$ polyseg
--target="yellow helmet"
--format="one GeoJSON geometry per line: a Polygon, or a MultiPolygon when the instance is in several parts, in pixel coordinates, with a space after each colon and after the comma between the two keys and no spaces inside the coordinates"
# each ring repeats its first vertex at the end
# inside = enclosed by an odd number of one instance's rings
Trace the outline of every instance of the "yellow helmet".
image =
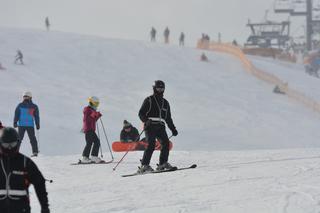
{"type": "Polygon", "coordinates": [[[94,96],[92,96],[88,98],[88,100],[89,104],[95,108],[97,108],[98,107],[100,102],[98,97],[94,96]]]}

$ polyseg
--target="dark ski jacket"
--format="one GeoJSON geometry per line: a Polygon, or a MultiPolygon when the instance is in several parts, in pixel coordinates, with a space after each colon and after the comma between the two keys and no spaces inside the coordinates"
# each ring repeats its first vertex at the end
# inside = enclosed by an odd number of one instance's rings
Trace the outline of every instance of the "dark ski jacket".
{"type": "Polygon", "coordinates": [[[176,128],[171,117],[171,114],[169,102],[164,98],[160,95],[155,95],[155,94],[146,98],[143,103],[139,111],[139,116],[142,122],[146,123],[145,122],[150,119],[150,121],[151,119],[153,124],[159,123],[163,125],[166,123],[171,131],[175,129],[177,129],[176,128]]]}
{"type": "Polygon", "coordinates": [[[40,127],[40,123],[39,110],[37,105],[35,104],[30,100],[25,100],[17,106],[15,110],[14,122],[14,126],[30,127],[34,127],[34,123],[35,123],[38,130],[40,127]]]}
{"type": "Polygon", "coordinates": [[[34,184],[35,191],[41,206],[41,209],[45,212],[49,212],[48,198],[45,184],[45,180],[43,176],[33,161],[29,158],[18,152],[15,156],[5,156],[0,154],[0,213],[30,213],[29,191],[28,189],[30,184],[34,184]]]}
{"type": "Polygon", "coordinates": [[[139,133],[137,129],[135,127],[131,126],[131,130],[130,132],[126,132],[123,128],[120,134],[120,141],[123,142],[131,142],[138,141],[140,140],[139,133]]]}

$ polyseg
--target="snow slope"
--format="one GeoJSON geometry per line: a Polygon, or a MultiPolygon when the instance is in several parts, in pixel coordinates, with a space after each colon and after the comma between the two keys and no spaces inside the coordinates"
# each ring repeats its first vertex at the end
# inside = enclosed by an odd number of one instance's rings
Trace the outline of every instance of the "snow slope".
{"type": "Polygon", "coordinates": [[[319,79],[307,74],[305,71],[303,64],[296,64],[275,60],[270,58],[266,58],[254,56],[249,56],[250,60],[259,68],[263,68],[265,72],[266,71],[278,77],[284,81],[289,83],[290,87],[303,93],[309,97],[319,102],[320,100],[320,88],[319,79]]]}
{"type": "MultiPolygon", "coordinates": [[[[184,166],[196,161],[198,169],[181,171],[169,173],[121,178],[121,174],[131,173],[136,170],[138,160],[142,153],[129,153],[124,163],[121,164],[115,172],[111,171],[114,165],[68,166],[77,156],[39,157],[36,161],[46,176],[55,180],[52,184],[47,183],[52,212],[61,213],[129,213],[148,213],[152,212],[159,213],[165,212],[170,213],[192,213],[196,212],[207,213],[215,212],[226,213],[316,213],[320,211],[320,189],[319,180],[320,170],[319,163],[320,149],[315,149],[304,150],[228,151],[203,152],[197,151],[192,152],[174,151],[171,155],[171,161],[178,165],[184,166]]],[[[32,190],[31,196],[33,212],[39,212],[39,206],[36,201],[35,194],[32,190]]],[[[151,162],[153,166],[157,163],[158,151],[151,162]]],[[[118,160],[120,155],[115,155],[118,160]]]]}
{"type": "MultiPolygon", "coordinates": [[[[46,32],[30,30],[21,30],[1,28],[0,33],[0,61],[8,70],[1,73],[1,100],[0,119],[7,125],[12,125],[14,110],[20,100],[23,91],[30,90],[34,95],[34,102],[38,104],[41,112],[40,151],[45,154],[69,154],[81,153],[84,140],[80,131],[82,123],[82,111],[88,96],[95,95],[101,98],[101,110],[110,142],[118,139],[123,120],[127,119],[141,129],[137,114],[144,98],[151,93],[153,80],[162,79],[167,83],[165,96],[171,103],[172,112],[179,134],[174,140],[175,150],[215,150],[308,147],[318,147],[317,139],[320,135],[318,128],[319,116],[283,96],[276,95],[271,92],[273,87],[258,80],[243,72],[240,63],[230,56],[207,52],[211,63],[203,63],[198,60],[201,51],[190,48],[182,48],[136,41],[112,40],[58,32],[46,32]],[[21,49],[25,56],[25,66],[13,65],[13,60],[16,49],[21,49]]],[[[24,143],[23,150],[29,151],[29,144],[24,143]]]]}
{"type": "MultiPolygon", "coordinates": [[[[52,212],[62,213],[151,212],[185,213],[190,212],[249,213],[253,212],[266,213],[315,213],[320,211],[319,174],[319,160],[320,152],[317,140],[320,135],[318,130],[319,116],[286,97],[272,93],[273,86],[262,82],[244,72],[239,62],[230,56],[207,52],[211,63],[203,63],[198,61],[201,51],[189,48],[181,48],[135,41],[113,40],[56,32],[47,33],[38,31],[7,29],[1,28],[0,33],[0,62],[8,69],[0,73],[1,84],[0,89],[0,119],[7,125],[11,125],[15,107],[20,100],[23,91],[30,90],[34,93],[34,101],[39,105],[41,112],[40,149],[42,154],[35,160],[45,176],[55,182],[47,184],[52,212]],[[101,99],[101,110],[110,141],[118,139],[123,119],[127,119],[137,126],[141,125],[137,117],[137,113],[144,97],[151,93],[151,84],[156,79],[163,79],[167,84],[165,95],[170,102],[174,120],[179,131],[178,137],[174,138],[174,148],[170,156],[170,162],[179,166],[186,166],[192,163],[198,163],[198,169],[154,175],[121,178],[120,175],[136,171],[142,152],[130,153],[116,171],[111,171],[114,165],[68,166],[79,158],[84,144],[83,136],[80,132],[83,108],[89,95],[98,95],[101,99]],[[26,66],[14,65],[12,61],[18,47],[25,55],[26,66]],[[239,150],[237,151],[216,151],[218,150],[239,150]],[[280,148],[292,148],[290,149],[276,150],[280,148]]],[[[31,189],[31,204],[34,212],[39,212],[39,206],[31,189]]],[[[30,154],[29,144],[24,140],[22,153],[30,154]]],[[[103,148],[105,159],[110,158],[103,140],[103,148]]],[[[157,163],[158,152],[155,152],[152,162],[152,167],[157,163]]],[[[119,160],[123,153],[115,153],[115,159],[119,160]]],[[[280,65],[274,65],[274,69],[283,69],[280,65]]]]}

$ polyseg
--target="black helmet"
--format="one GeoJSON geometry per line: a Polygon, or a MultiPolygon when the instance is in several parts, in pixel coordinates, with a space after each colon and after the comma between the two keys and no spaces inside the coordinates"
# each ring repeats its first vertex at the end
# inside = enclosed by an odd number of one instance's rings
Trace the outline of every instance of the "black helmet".
{"type": "Polygon", "coordinates": [[[153,88],[163,88],[164,90],[165,86],[165,83],[161,80],[156,80],[154,83],[153,88]]]}
{"type": "Polygon", "coordinates": [[[156,80],[154,83],[153,88],[154,94],[162,96],[164,92],[165,88],[165,84],[164,82],[160,80],[156,80]]]}
{"type": "Polygon", "coordinates": [[[10,127],[6,127],[2,129],[0,135],[0,146],[3,153],[4,154],[12,154],[17,152],[19,146],[20,140],[18,133],[14,128],[10,127]]]}

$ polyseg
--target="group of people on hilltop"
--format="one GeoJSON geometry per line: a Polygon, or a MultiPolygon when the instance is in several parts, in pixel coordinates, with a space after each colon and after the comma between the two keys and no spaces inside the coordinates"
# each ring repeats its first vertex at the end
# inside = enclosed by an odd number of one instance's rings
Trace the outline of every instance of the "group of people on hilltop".
{"type": "MultiPolygon", "coordinates": [[[[164,38],[164,43],[168,44],[170,41],[169,36],[170,38],[170,31],[168,27],[166,27],[163,34],[164,38]]],[[[157,32],[155,28],[153,27],[152,26],[150,33],[151,42],[155,42],[156,40],[156,36],[157,32]]],[[[180,36],[179,37],[179,44],[180,46],[184,46],[185,36],[184,32],[181,32],[180,36]]]]}

